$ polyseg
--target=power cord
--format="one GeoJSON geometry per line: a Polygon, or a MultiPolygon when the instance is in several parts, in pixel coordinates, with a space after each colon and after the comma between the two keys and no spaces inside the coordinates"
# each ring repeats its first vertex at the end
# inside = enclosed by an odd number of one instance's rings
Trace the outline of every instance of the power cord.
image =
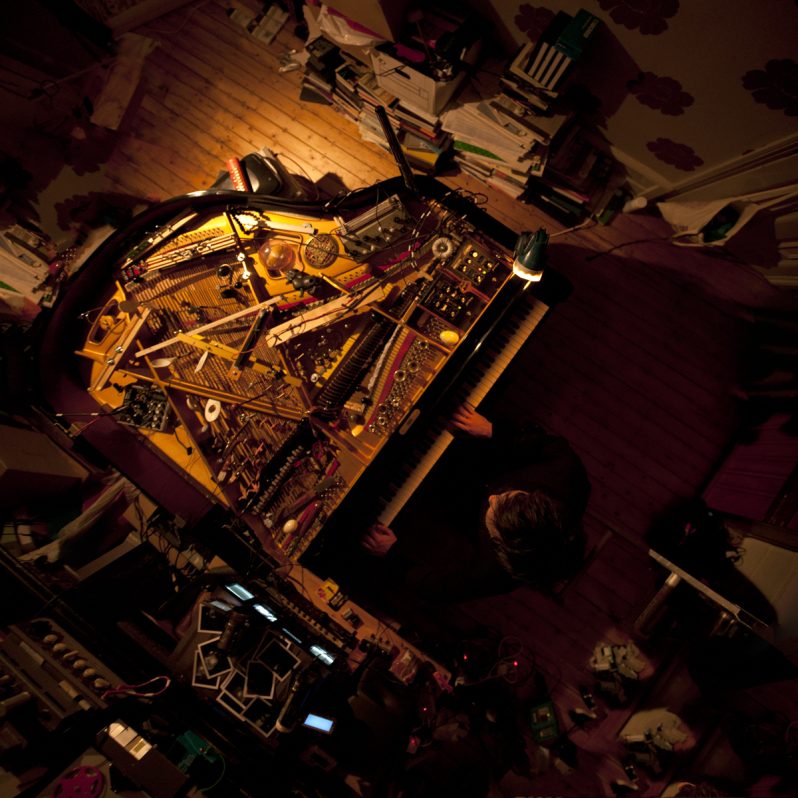
{"type": "Polygon", "coordinates": [[[168,689],[171,684],[171,678],[165,675],[158,675],[144,682],[135,685],[131,685],[122,683],[103,692],[101,696],[103,700],[117,696],[127,696],[139,698],[150,698],[158,696],[162,694],[168,689]],[[156,689],[146,690],[142,689],[158,683],[162,685],[156,689]]]}

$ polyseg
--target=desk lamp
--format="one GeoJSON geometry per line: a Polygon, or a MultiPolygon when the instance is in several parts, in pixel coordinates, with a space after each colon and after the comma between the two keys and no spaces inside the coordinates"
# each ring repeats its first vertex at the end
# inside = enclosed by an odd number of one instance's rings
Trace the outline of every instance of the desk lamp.
{"type": "Polygon", "coordinates": [[[534,234],[530,232],[524,232],[519,235],[514,251],[513,273],[522,279],[532,282],[538,282],[542,279],[545,262],[545,256],[549,235],[544,228],[539,228],[534,234]]]}

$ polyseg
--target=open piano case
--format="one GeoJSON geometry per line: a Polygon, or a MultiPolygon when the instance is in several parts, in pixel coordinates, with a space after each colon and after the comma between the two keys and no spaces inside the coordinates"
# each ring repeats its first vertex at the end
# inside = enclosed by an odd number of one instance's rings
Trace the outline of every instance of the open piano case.
{"type": "MultiPolygon", "coordinates": [[[[405,496],[434,463],[434,451],[404,487],[386,496],[386,480],[397,480],[398,462],[418,458],[419,437],[427,436],[442,399],[455,395],[477,404],[553,303],[567,293],[567,282],[551,268],[540,283],[527,283],[512,275],[512,249],[518,236],[479,208],[472,199],[430,177],[409,181],[406,174],[322,204],[230,191],[204,191],[178,197],[150,208],[99,246],[65,291],[44,333],[39,356],[43,393],[53,408],[72,422],[73,430],[163,506],[190,522],[216,504],[245,521],[255,540],[278,562],[312,560],[334,528],[338,509],[366,494],[382,521],[390,522],[405,496]],[[473,362],[478,356],[487,361],[474,378],[473,362]]],[[[376,519],[363,517],[361,530],[376,519]]]]}

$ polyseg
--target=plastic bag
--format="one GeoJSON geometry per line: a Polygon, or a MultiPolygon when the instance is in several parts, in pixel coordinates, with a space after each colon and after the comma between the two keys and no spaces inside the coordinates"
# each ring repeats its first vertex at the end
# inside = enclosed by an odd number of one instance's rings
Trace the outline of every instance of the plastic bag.
{"type": "Polygon", "coordinates": [[[663,217],[676,230],[672,240],[676,245],[693,247],[722,246],[748,223],[758,211],[768,209],[775,209],[779,204],[794,202],[798,194],[798,187],[788,186],[735,197],[709,201],[668,201],[656,203],[663,217]]]}
{"type": "Polygon", "coordinates": [[[350,24],[344,16],[335,13],[331,13],[327,6],[323,4],[318,19],[318,24],[321,30],[328,39],[339,45],[361,47],[369,47],[377,45],[385,40],[372,33],[367,33],[365,29],[358,30],[350,24]]]}

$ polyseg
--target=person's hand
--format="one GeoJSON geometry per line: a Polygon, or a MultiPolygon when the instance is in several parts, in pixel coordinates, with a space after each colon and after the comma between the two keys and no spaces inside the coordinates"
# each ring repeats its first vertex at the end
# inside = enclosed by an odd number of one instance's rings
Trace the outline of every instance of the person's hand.
{"type": "Polygon", "coordinates": [[[452,417],[452,424],[457,428],[475,437],[488,438],[492,437],[492,423],[483,416],[476,412],[474,408],[467,404],[462,404],[454,413],[452,417]]]}
{"type": "Polygon", "coordinates": [[[361,540],[362,547],[370,554],[380,557],[385,556],[397,540],[396,536],[391,529],[379,523],[375,523],[370,527],[368,531],[361,540]]]}

